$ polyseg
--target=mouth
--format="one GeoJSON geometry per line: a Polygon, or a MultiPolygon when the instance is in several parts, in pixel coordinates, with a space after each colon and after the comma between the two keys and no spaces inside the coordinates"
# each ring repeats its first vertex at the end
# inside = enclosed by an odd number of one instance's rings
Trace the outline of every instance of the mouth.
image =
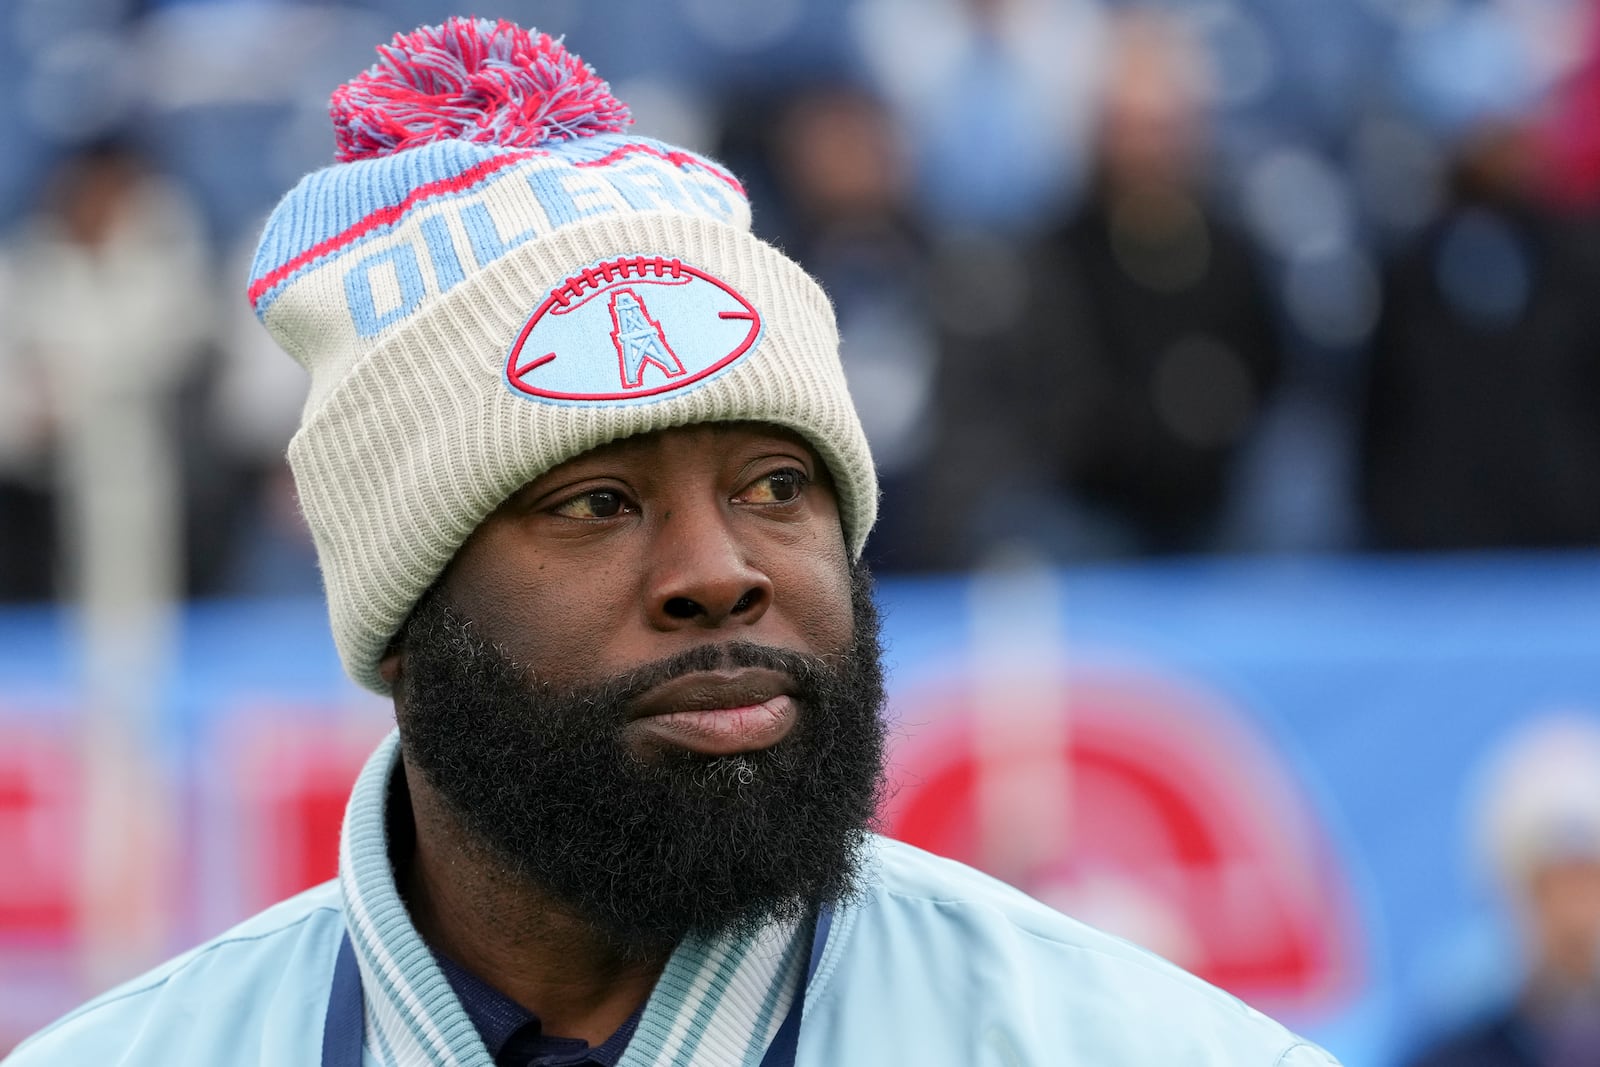
{"type": "Polygon", "coordinates": [[[648,741],[710,756],[729,755],[768,748],[786,736],[798,718],[798,703],[793,694],[794,683],[787,674],[769,669],[750,668],[693,672],[680,676],[653,688],[637,699],[630,710],[629,731],[648,741]]]}

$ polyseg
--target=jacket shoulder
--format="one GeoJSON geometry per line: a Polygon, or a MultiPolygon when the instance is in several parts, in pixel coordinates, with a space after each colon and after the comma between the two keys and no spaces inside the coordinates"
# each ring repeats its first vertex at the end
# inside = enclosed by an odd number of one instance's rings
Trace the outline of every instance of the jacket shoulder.
{"type": "Polygon", "coordinates": [[[22,1042],[5,1061],[5,1067],[40,1067],[69,1063],[119,1063],[131,1067],[176,1063],[316,1063],[333,966],[345,928],[336,884],[329,882],[277,904],[216,937],[91,1000],[22,1042]]]}
{"type": "Polygon", "coordinates": [[[872,864],[872,895],[879,910],[917,906],[943,906],[946,914],[964,916],[965,922],[952,925],[952,934],[974,938],[1021,934],[1035,940],[1048,952],[1052,948],[1067,953],[1085,952],[1113,959],[1182,984],[1192,983],[1211,989],[1187,972],[1151,952],[1066,915],[1002,881],[966,865],[891,839],[877,839],[872,864]]]}
{"type": "Polygon", "coordinates": [[[862,987],[886,981],[894,991],[879,1008],[924,1019],[929,1005],[962,1004],[943,1040],[946,1045],[978,1042],[967,1051],[981,1060],[994,1052],[983,1043],[998,1040],[1021,1061],[1113,1065],[1161,1062],[1269,1067],[1330,1067],[1336,1060],[1243,1002],[1150,952],[1064,915],[1008,885],[964,865],[897,842],[878,839],[870,860],[870,885],[853,908],[838,953],[826,952],[812,988],[828,1002],[861,996],[862,987]],[[820,981],[850,985],[850,990],[820,988],[820,981]]]}

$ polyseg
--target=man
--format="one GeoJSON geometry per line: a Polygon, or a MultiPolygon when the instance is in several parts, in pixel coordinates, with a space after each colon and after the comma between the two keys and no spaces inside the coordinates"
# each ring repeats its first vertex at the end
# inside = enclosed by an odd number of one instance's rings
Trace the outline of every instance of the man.
{"type": "Polygon", "coordinates": [[[1584,1067],[1600,1062],[1600,724],[1586,716],[1559,714],[1537,718],[1518,729],[1492,756],[1477,812],[1484,859],[1504,894],[1520,941],[1516,955],[1523,971],[1511,996],[1437,1039],[1410,1061],[1413,1067],[1584,1067]]]}
{"type": "Polygon", "coordinates": [[[394,698],[399,730],[372,757],[349,800],[337,881],[289,901],[71,1015],[21,1046],[14,1064],[667,1064],[1011,1063],[1305,1065],[1333,1062],[1264,1017],[1157,959],[1085,928],[970,870],[868,834],[881,779],[883,689],[869,580],[857,563],[876,508],[873,468],[840,371],[831,307],[814,282],[750,232],[740,186],[711,160],[621,132],[627,114],[589,70],[550,40],[499,22],[457,20],[395,40],[379,65],[334,95],[342,163],[304,179],[267,223],[250,293],[268,329],[312,371],[311,399],[289,455],[321,559],[336,642],[353,678],[394,698]]]}

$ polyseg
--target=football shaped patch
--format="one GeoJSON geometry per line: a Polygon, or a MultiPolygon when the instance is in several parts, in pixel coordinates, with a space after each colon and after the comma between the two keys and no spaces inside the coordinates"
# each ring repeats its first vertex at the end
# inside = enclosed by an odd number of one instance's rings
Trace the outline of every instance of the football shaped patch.
{"type": "Polygon", "coordinates": [[[506,378],[512,390],[541,399],[572,403],[593,401],[625,402],[647,398],[695,385],[729,367],[756,345],[763,327],[755,307],[728,284],[675,258],[632,256],[601,261],[571,277],[547,295],[520,332],[507,357],[506,378]]]}

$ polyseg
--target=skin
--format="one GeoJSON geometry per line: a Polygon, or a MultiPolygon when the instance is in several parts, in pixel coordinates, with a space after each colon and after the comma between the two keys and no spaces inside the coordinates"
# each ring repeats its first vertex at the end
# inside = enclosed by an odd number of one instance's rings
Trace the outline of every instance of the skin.
{"type": "Polygon", "coordinates": [[[1534,986],[1548,991],[1593,989],[1600,978],[1600,862],[1585,858],[1575,858],[1543,865],[1528,879],[1526,894],[1530,910],[1532,947],[1536,959],[1534,986]]]}
{"type": "MultiPolygon", "coordinates": [[[[815,655],[841,652],[852,638],[848,560],[833,486],[820,460],[798,435],[772,426],[744,423],[700,425],[633,437],[595,449],[546,473],[510,497],[473,532],[441,579],[441,596],[518,662],[558,684],[591,681],[696,647],[739,639],[815,655]]],[[[534,886],[513,879],[465,832],[452,811],[408,762],[406,780],[416,824],[415,858],[401,876],[413,920],[424,939],[539,1016],[547,1033],[601,1043],[649,996],[667,957],[631,961],[618,958],[574,913],[534,886]]],[[[630,723],[628,740],[644,759],[663,742],[659,735],[630,723]]],[[[406,670],[403,645],[380,664],[391,685],[406,670]]]]}

